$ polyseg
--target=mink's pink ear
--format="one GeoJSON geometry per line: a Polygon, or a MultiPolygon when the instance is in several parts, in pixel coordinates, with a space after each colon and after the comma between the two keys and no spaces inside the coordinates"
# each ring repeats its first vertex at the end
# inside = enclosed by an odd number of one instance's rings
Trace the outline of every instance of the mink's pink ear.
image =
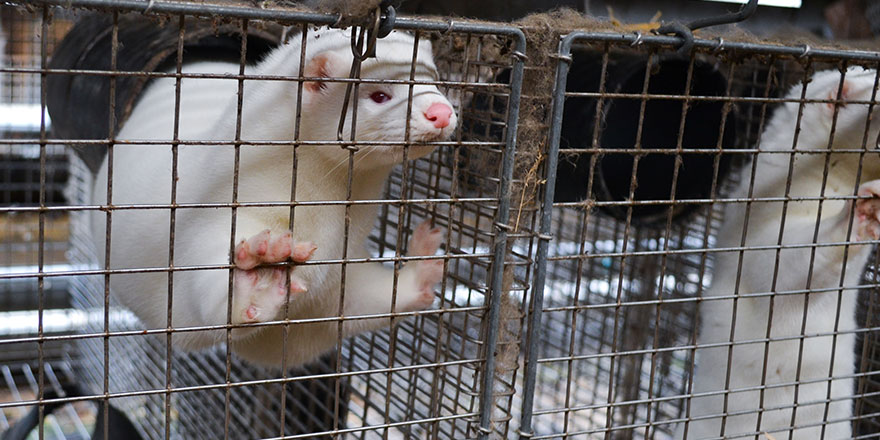
{"type": "MultiPolygon", "coordinates": [[[[337,55],[329,51],[317,54],[308,61],[304,69],[304,77],[322,78],[341,77],[346,73],[343,60],[337,55]]],[[[320,81],[308,81],[304,83],[304,89],[309,92],[316,93],[324,92],[335,83],[320,81]]]]}
{"type": "MultiPolygon", "coordinates": [[[[849,98],[850,90],[850,82],[845,80],[841,89],[839,97],[838,96],[838,91],[837,87],[830,91],[827,99],[833,101],[838,99],[841,101],[839,105],[841,108],[845,107],[849,98]]],[[[833,111],[835,106],[834,102],[828,102],[827,105],[830,110],[833,111]]]]}

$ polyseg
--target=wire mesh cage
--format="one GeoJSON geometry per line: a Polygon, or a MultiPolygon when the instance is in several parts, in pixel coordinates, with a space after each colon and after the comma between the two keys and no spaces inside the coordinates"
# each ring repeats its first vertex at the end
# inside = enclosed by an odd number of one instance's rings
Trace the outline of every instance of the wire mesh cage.
{"type": "MultiPolygon", "coordinates": [[[[554,240],[538,251],[537,285],[544,287],[537,317],[539,341],[532,341],[535,397],[526,410],[537,438],[576,436],[620,438],[876,438],[873,355],[876,285],[866,246],[856,247],[867,235],[834,241],[821,234],[846,233],[846,221],[819,229],[839,207],[829,202],[820,222],[815,205],[804,203],[854,197],[859,166],[838,167],[848,154],[872,160],[875,132],[869,130],[875,71],[852,67],[876,68],[876,54],[726,42],[722,39],[702,40],[689,58],[669,52],[666,38],[574,32],[561,44],[551,142],[559,151],[555,189],[548,184],[542,233],[554,240]],[[842,117],[834,132],[840,106],[862,109],[857,123],[842,117]],[[828,250],[829,240],[842,249],[852,245],[851,261],[828,250]],[[790,202],[789,220],[774,209],[790,202]],[[861,307],[856,327],[856,296],[860,292],[861,307]],[[811,153],[822,161],[807,162],[811,153]]],[[[871,179],[870,165],[865,165],[860,183],[871,179]]]]}
{"type": "MultiPolygon", "coordinates": [[[[395,168],[380,195],[355,202],[377,205],[380,219],[374,224],[351,226],[369,231],[367,260],[383,261],[388,272],[399,273],[404,246],[417,225],[426,219],[444,230],[441,237],[444,250],[442,292],[435,307],[404,312],[402,296],[399,311],[382,315],[385,323],[401,321],[389,329],[338,341],[334,352],[304,367],[258,367],[242,360],[222,345],[199,351],[184,351],[171,344],[177,325],[158,329],[142,322],[110,294],[116,272],[153,270],[162,268],[113,266],[93,240],[94,211],[125,217],[124,190],[116,177],[116,206],[94,206],[95,167],[89,151],[109,142],[118,154],[132,141],[118,136],[140,93],[187,64],[207,58],[233,59],[235,68],[256,62],[284,38],[297,48],[299,35],[320,34],[312,25],[333,24],[336,16],[274,10],[268,23],[249,19],[254,9],[202,4],[198,11],[178,10],[179,5],[154,5],[150,17],[107,10],[95,13],[46,5],[32,12],[4,5],[5,16],[19,15],[30,28],[30,49],[37,54],[28,61],[4,66],[5,72],[25,78],[39,110],[40,91],[52,95],[52,84],[62,84],[75,100],[49,123],[38,124],[22,137],[37,145],[29,158],[38,162],[36,177],[31,176],[31,206],[52,207],[52,212],[10,204],[4,212],[11,216],[32,213],[40,225],[57,212],[70,219],[69,249],[62,257],[67,267],[48,269],[41,254],[38,268],[11,267],[9,281],[36,280],[35,273],[53,273],[42,280],[64,279],[71,293],[64,304],[77,312],[75,322],[59,340],[76,349],[67,356],[77,367],[71,377],[83,395],[72,395],[69,386],[50,390],[45,381],[43,354],[34,358],[29,371],[37,371],[38,394],[15,397],[5,405],[17,411],[38,399],[64,403],[64,399],[97,400],[99,407],[124,411],[143,438],[177,437],[188,438],[324,437],[328,435],[461,438],[475,436],[480,427],[506,435],[506,419],[480,418],[480,398],[491,405],[494,375],[482,378],[493,330],[485,316],[500,307],[485,300],[491,291],[499,291],[501,265],[493,263],[504,249],[504,231],[495,231],[492,224],[505,224],[507,199],[503,166],[511,152],[507,133],[493,141],[473,142],[452,124],[452,138],[426,158],[395,168]],[[462,147],[486,149],[500,164],[492,175],[469,177],[485,182],[484,190],[464,194],[458,187],[457,155],[462,147]],[[87,153],[62,157],[70,180],[64,200],[48,199],[55,189],[42,173],[53,171],[43,162],[56,147],[62,152],[66,142],[87,153]],[[139,60],[132,29],[152,29],[156,53],[139,60]],[[86,34],[81,25],[102,26],[88,50],[106,52],[78,54],[69,52],[72,42],[86,34]],[[93,115],[79,109],[77,80],[99,89],[93,115]],[[78,20],[59,53],[47,42],[63,35],[78,20]],[[225,17],[224,24],[198,18],[206,14],[225,17]],[[79,65],[58,67],[67,57],[74,57],[79,65]],[[167,33],[173,51],[163,52],[167,33]],[[292,25],[278,33],[277,22],[292,25]],[[90,66],[89,55],[99,59],[90,66]]],[[[425,78],[424,63],[408,62],[405,76],[388,82],[405,83],[403,106],[413,105],[429,87],[449,96],[455,114],[466,120],[471,94],[488,87],[507,97],[518,94],[518,82],[493,83],[494,72],[521,62],[517,58],[485,57],[482,53],[517,47],[519,32],[513,28],[399,20],[397,25],[418,39],[433,40],[441,75],[425,78]]],[[[268,72],[276,82],[289,78],[293,89],[315,74],[292,71],[268,72]]],[[[3,342],[41,347],[53,337],[36,332],[3,342]]],[[[249,88],[255,77],[228,78],[228,99],[234,103],[237,83],[249,88]]],[[[372,87],[371,82],[343,82],[350,75],[346,67],[341,84],[321,85],[318,89],[355,83],[354,89],[372,87]]],[[[113,435],[113,412],[94,424],[113,435]]],[[[177,135],[169,131],[154,139],[179,146],[177,135]]],[[[27,239],[42,252],[48,249],[47,238],[27,239]]],[[[313,139],[287,139],[290,152],[313,139]]],[[[344,143],[353,152],[371,145],[361,146],[361,137],[344,143]]],[[[40,322],[47,321],[48,306],[39,303],[40,322]]],[[[413,58],[427,46],[410,43],[413,58]]],[[[182,101],[186,101],[187,74],[178,76],[184,88],[182,101]]],[[[302,327],[323,317],[306,315],[302,327]]],[[[502,119],[517,117],[506,109],[500,109],[502,119]]],[[[157,209],[172,212],[177,206],[166,203],[157,209]]],[[[510,402],[496,409],[508,414],[510,402]]],[[[341,265],[354,264],[342,254],[341,265]]],[[[404,114],[427,111],[419,106],[404,114]]],[[[43,295],[44,285],[30,289],[43,295]]],[[[251,203],[280,203],[271,199],[251,203]]],[[[513,377],[512,370],[497,373],[513,377]]],[[[281,324],[296,329],[296,322],[281,324]]],[[[344,200],[322,202],[340,205],[344,200]]],[[[44,404],[43,413],[54,411],[44,404]]]]}
{"type": "Polygon", "coordinates": [[[535,31],[502,24],[398,18],[388,40],[376,36],[385,18],[338,31],[340,17],[282,6],[219,2],[41,1],[0,7],[5,48],[0,95],[4,114],[0,183],[3,259],[0,294],[5,326],[0,327],[0,431],[26,426],[28,419],[47,438],[256,438],[796,438],[876,438],[880,436],[876,283],[870,207],[873,193],[859,190],[874,174],[876,128],[871,128],[880,55],[866,52],[697,39],[688,55],[678,51],[679,38],[615,32],[577,32],[535,43],[535,31]],[[262,232],[235,230],[260,209],[282,213],[267,234],[293,229],[289,252],[275,261],[256,251],[238,256],[244,245],[260,247],[262,232]],[[270,319],[255,319],[263,309],[237,306],[249,279],[257,292],[278,286],[284,299],[270,319]],[[341,232],[298,258],[300,218],[341,232]],[[365,184],[363,170],[387,143],[395,164],[365,184]],[[188,188],[213,179],[207,169],[224,178],[223,196],[194,197],[188,188]],[[339,299],[330,312],[295,301],[303,292],[339,299]],[[212,290],[220,290],[219,320],[199,320],[212,290]],[[318,147],[336,152],[331,168],[310,171],[318,147]],[[281,191],[253,192],[263,167],[281,191]],[[357,300],[368,291],[388,291],[388,307],[357,300]],[[420,306],[408,307],[407,285],[419,273],[420,306]],[[308,275],[324,269],[338,281],[323,283],[308,275]],[[150,170],[151,151],[161,151],[164,166],[150,170]],[[193,130],[221,117],[230,117],[207,133],[193,130]],[[262,162],[250,155],[259,149],[277,152],[262,162]],[[437,252],[423,240],[427,230],[440,243],[437,252]],[[389,102],[398,106],[377,116],[371,109],[389,102]],[[445,134],[422,136],[425,121],[445,134]],[[199,221],[223,225],[218,228],[186,229],[199,221]],[[530,89],[537,75],[552,89],[530,89]],[[341,193],[319,193],[337,183],[341,193]],[[200,248],[220,249],[209,259],[200,248]],[[377,269],[358,279],[360,267],[377,269]],[[377,58],[358,56],[375,47],[377,58]],[[321,253],[338,243],[339,254],[321,253]]]}

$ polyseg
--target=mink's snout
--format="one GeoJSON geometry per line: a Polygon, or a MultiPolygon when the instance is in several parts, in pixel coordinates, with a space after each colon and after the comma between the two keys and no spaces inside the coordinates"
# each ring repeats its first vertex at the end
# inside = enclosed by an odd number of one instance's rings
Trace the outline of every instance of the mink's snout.
{"type": "Polygon", "coordinates": [[[434,127],[440,129],[447,127],[450,123],[450,119],[453,114],[453,112],[449,105],[441,102],[435,102],[428,107],[423,114],[426,119],[433,124],[434,127]]]}
{"type": "Polygon", "coordinates": [[[412,118],[412,122],[414,130],[413,135],[413,139],[417,139],[423,141],[438,141],[447,139],[452,133],[457,123],[457,115],[449,102],[444,97],[431,94],[434,96],[425,96],[415,104],[423,110],[420,111],[413,111],[412,118]]]}

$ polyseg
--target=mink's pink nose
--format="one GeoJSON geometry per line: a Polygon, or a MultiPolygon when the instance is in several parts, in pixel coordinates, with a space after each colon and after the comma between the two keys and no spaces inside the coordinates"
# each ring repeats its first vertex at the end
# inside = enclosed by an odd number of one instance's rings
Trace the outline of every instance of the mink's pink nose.
{"type": "Polygon", "coordinates": [[[429,106],[424,113],[425,118],[429,121],[432,122],[435,128],[441,129],[449,125],[451,114],[452,116],[452,109],[447,104],[436,102],[429,106]]]}

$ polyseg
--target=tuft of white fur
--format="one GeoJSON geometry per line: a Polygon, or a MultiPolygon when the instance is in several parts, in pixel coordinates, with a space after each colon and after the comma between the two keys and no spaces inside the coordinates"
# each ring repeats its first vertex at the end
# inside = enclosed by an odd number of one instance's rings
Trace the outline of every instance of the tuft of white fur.
{"type": "MultiPolygon", "coordinates": [[[[836,152],[837,149],[862,149],[869,106],[853,103],[839,107],[833,141],[830,137],[835,105],[826,103],[807,103],[803,107],[799,136],[795,139],[800,103],[791,101],[776,109],[759,142],[754,187],[750,189],[749,167],[731,198],[784,198],[792,148],[829,151],[829,155],[794,153],[789,197],[813,197],[813,201],[789,201],[783,218],[783,202],[752,202],[748,208],[742,204],[730,205],[719,233],[718,247],[727,248],[766,246],[771,249],[736,251],[718,253],[714,281],[700,307],[698,346],[716,343],[716,347],[698,348],[694,387],[686,439],[769,434],[781,439],[850,439],[853,385],[855,312],[857,287],[871,247],[846,234],[853,217],[853,204],[840,200],[821,201],[821,219],[818,197],[853,196],[858,185],[880,178],[880,160],[875,153],[866,153],[858,182],[859,154],[836,152]],[[777,250],[781,226],[783,246],[804,246],[777,250]],[[830,161],[827,182],[822,186],[826,159],[830,161]],[[832,246],[810,247],[815,244],[839,243],[832,246]],[[819,221],[817,240],[813,238],[819,221]]],[[[843,100],[870,101],[876,72],[852,67],[846,73],[843,100]]],[[[836,99],[842,75],[839,71],[817,72],[807,86],[806,99],[836,99]]],[[[799,84],[788,93],[787,98],[799,101],[803,89],[799,84]]],[[[877,137],[878,124],[872,124],[869,142],[877,137]]],[[[675,437],[684,439],[685,425],[680,424],[675,437]]]]}
{"type": "MultiPolygon", "coordinates": [[[[184,78],[181,83],[179,140],[208,140],[218,145],[179,145],[175,222],[173,266],[190,267],[230,264],[230,245],[266,229],[288,230],[290,207],[241,207],[235,210],[236,224],[232,235],[233,208],[188,208],[187,204],[232,204],[237,130],[238,118],[238,79],[184,78]]],[[[248,80],[244,84],[238,139],[257,144],[241,146],[236,202],[289,202],[295,172],[297,202],[346,200],[349,151],[336,145],[299,145],[295,167],[291,146],[261,145],[259,141],[335,141],[346,84],[327,82],[319,91],[305,83],[300,101],[296,80],[248,80]],[[299,100],[302,108],[298,134],[296,112],[299,100]]],[[[150,328],[167,328],[168,300],[172,299],[172,328],[226,325],[230,269],[174,271],[171,292],[167,272],[116,274],[110,276],[110,291],[150,328]]],[[[172,146],[120,143],[113,148],[112,200],[108,202],[107,187],[109,168],[106,160],[97,176],[93,194],[93,203],[120,205],[166,205],[171,202],[172,146]]],[[[288,367],[308,362],[336,345],[338,321],[289,325],[286,343],[280,326],[232,330],[230,341],[234,353],[256,364],[280,366],[282,350],[288,367]]],[[[170,209],[129,209],[112,211],[110,262],[111,269],[163,268],[169,266],[170,209]]],[[[363,83],[352,98],[357,101],[357,140],[404,142],[409,85],[363,83]],[[375,90],[391,95],[393,100],[379,105],[368,98],[375,90]]],[[[119,134],[120,140],[172,140],[174,133],[175,79],[158,79],[150,85],[119,134]]],[[[309,292],[292,296],[286,318],[300,319],[337,317],[343,288],[339,263],[296,266],[294,272],[308,283],[309,292]]],[[[390,313],[394,273],[377,264],[347,264],[343,308],[345,316],[390,313]]],[[[293,239],[317,243],[313,261],[343,258],[344,205],[296,206],[293,239]]],[[[354,158],[352,200],[378,199],[392,166],[403,159],[402,146],[361,146],[354,158]]],[[[399,31],[377,41],[377,57],[363,62],[362,78],[409,81],[414,49],[414,37],[399,31]]],[[[304,71],[317,59],[326,59],[328,77],[347,78],[352,60],[348,31],[321,28],[307,32],[304,71]]],[[[448,127],[437,129],[421,113],[434,102],[449,103],[434,85],[413,85],[410,140],[445,140],[455,128],[454,114],[448,127]]],[[[246,68],[246,74],[300,77],[301,36],[293,36],[288,43],[272,51],[262,62],[246,68]]],[[[366,258],[365,242],[375,220],[378,205],[355,205],[351,207],[347,258],[366,258]]],[[[198,349],[226,341],[226,330],[174,332],[173,345],[185,349],[198,349]]],[[[423,41],[418,45],[415,80],[432,82],[437,76],[429,43],[423,41]]],[[[402,310],[417,289],[417,276],[408,264],[401,272],[397,287],[397,311],[402,310]]],[[[238,75],[239,65],[219,62],[201,62],[184,65],[184,72],[238,75]]],[[[391,324],[388,317],[346,321],[343,331],[346,336],[391,324]]],[[[92,217],[95,242],[103,256],[108,215],[97,211],[92,217]]],[[[415,159],[431,152],[432,146],[411,146],[407,158],[415,159]]],[[[346,117],[345,139],[350,139],[352,104],[346,117]]]]}

